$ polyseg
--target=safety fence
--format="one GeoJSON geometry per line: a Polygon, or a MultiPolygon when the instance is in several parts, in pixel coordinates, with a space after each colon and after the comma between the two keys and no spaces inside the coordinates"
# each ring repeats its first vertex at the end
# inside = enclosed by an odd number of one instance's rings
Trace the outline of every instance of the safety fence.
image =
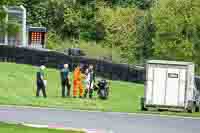
{"type": "Polygon", "coordinates": [[[63,53],[60,53],[55,51],[43,50],[27,48],[21,48],[10,46],[1,45],[0,48],[0,61],[3,62],[13,62],[21,64],[28,64],[36,66],[42,65],[46,65],[47,67],[59,69],[59,65],[66,63],[70,65],[70,69],[73,70],[76,65],[81,63],[82,64],[92,64],[95,66],[95,70],[98,76],[100,76],[108,79],[117,80],[127,81],[143,83],[145,78],[145,74],[144,69],[143,67],[139,67],[126,64],[116,64],[104,60],[92,59],[84,57],[81,57],[69,56],[63,53]]]}

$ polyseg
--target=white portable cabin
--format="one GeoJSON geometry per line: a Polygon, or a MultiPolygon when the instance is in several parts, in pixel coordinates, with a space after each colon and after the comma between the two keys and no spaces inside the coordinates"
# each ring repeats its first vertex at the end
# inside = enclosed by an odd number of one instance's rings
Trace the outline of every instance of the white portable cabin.
{"type": "Polygon", "coordinates": [[[147,109],[149,107],[163,108],[166,109],[173,108],[177,108],[189,111],[193,111],[195,103],[195,96],[196,88],[194,82],[195,65],[191,62],[179,62],[175,61],[155,60],[151,60],[146,62],[146,75],[145,92],[143,100],[143,109],[147,109]]]}

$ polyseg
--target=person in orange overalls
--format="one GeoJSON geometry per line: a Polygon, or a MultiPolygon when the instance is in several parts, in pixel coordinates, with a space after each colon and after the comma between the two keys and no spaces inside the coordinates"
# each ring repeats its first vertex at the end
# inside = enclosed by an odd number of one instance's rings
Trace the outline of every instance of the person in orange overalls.
{"type": "Polygon", "coordinates": [[[77,93],[79,89],[79,98],[82,98],[83,96],[84,91],[83,88],[83,77],[84,77],[81,71],[81,67],[78,65],[75,69],[74,74],[73,89],[73,97],[76,98],[77,97],[77,93]]]}

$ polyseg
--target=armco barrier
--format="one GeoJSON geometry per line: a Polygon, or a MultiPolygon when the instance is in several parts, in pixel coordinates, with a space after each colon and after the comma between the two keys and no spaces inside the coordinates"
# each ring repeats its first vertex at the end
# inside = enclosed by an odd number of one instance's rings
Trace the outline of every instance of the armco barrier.
{"type": "Polygon", "coordinates": [[[0,48],[0,61],[3,62],[13,62],[23,64],[28,64],[36,66],[42,65],[46,65],[47,67],[54,68],[58,68],[62,64],[67,63],[70,65],[70,69],[73,70],[76,65],[80,63],[87,64],[93,64],[97,73],[97,75],[105,78],[115,80],[119,80],[135,82],[139,82],[143,83],[145,78],[144,79],[145,73],[143,67],[139,68],[135,66],[131,66],[127,64],[114,64],[111,62],[106,61],[102,60],[92,59],[84,57],[79,57],[69,56],[63,53],[59,53],[54,51],[42,50],[26,48],[17,48],[17,47],[1,45],[0,48]]]}

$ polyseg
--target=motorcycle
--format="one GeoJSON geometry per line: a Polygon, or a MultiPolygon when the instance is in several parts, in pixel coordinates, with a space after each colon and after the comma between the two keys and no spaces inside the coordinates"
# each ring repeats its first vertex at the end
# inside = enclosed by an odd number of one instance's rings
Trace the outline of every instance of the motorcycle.
{"type": "Polygon", "coordinates": [[[104,100],[108,99],[109,93],[109,83],[105,80],[101,80],[99,81],[98,81],[97,85],[94,86],[94,90],[97,91],[98,97],[103,100],[104,100]]]}

